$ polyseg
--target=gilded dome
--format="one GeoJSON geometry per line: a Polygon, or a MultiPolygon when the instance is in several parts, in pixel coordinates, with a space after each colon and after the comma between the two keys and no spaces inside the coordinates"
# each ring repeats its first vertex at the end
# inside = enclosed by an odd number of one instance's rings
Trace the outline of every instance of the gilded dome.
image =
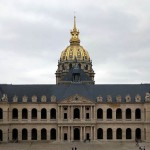
{"type": "Polygon", "coordinates": [[[70,46],[69,46],[63,51],[62,51],[60,59],[62,61],[71,61],[75,60],[79,61],[77,60],[82,61],[90,61],[90,58],[88,52],[81,46],[80,45],[80,40],[78,36],[79,34],[79,32],[76,27],[76,17],[74,17],[74,26],[73,30],[71,30],[70,34],[71,32],[70,46]]]}

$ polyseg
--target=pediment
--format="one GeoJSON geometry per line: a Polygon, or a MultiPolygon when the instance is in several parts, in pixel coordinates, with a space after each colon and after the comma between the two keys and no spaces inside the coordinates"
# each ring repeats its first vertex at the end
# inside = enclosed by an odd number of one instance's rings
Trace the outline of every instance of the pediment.
{"type": "Polygon", "coordinates": [[[92,104],[93,102],[89,99],[85,97],[78,94],[76,94],[71,96],[67,98],[66,98],[59,103],[61,103],[65,104],[63,103],[70,104],[68,103],[73,104],[73,103],[76,104],[82,104],[82,103],[86,104],[84,103],[88,104],[92,104]]]}

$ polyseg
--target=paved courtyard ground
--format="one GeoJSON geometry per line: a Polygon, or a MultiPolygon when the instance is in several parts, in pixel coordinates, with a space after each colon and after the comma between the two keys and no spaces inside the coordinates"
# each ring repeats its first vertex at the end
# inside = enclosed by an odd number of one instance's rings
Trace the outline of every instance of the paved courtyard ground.
{"type": "MultiPolygon", "coordinates": [[[[133,142],[95,142],[85,143],[81,142],[59,143],[40,142],[39,142],[35,142],[31,143],[1,143],[0,146],[0,150],[72,150],[72,147],[77,147],[77,150],[139,150],[139,147],[133,142]]],[[[140,146],[143,147],[145,146],[145,150],[150,150],[150,143],[139,143],[140,146]]]]}

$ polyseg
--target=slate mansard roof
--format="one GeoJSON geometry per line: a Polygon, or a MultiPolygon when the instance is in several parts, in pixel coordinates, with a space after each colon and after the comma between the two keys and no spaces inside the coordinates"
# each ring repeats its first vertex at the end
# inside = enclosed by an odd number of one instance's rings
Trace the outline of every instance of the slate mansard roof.
{"type": "Polygon", "coordinates": [[[18,102],[22,102],[22,98],[25,94],[28,98],[28,102],[31,102],[31,97],[34,95],[38,96],[37,97],[37,102],[41,102],[41,96],[45,95],[47,98],[47,102],[50,102],[50,97],[55,94],[57,102],[59,102],[64,99],[73,95],[77,94],[85,97],[89,99],[94,102],[96,102],[97,98],[100,94],[103,98],[103,102],[107,102],[107,97],[109,94],[112,98],[112,102],[116,102],[116,96],[120,95],[122,98],[122,102],[125,102],[125,97],[129,94],[131,97],[131,102],[135,102],[135,97],[138,93],[141,97],[141,102],[145,102],[145,94],[150,91],[150,84],[115,84],[95,85],[78,84],[62,85],[22,85],[0,84],[0,99],[2,98],[3,94],[7,94],[8,100],[8,102],[12,102],[15,95],[18,96],[18,102]]]}

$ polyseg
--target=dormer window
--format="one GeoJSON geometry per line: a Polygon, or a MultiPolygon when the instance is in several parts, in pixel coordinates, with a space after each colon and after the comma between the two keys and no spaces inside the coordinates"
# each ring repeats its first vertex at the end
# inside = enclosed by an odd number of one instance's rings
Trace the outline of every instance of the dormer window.
{"type": "Polygon", "coordinates": [[[24,102],[27,102],[28,98],[25,94],[22,98],[23,103],[24,102]]]}
{"type": "Polygon", "coordinates": [[[37,96],[33,95],[35,96],[32,96],[32,102],[37,102],[37,96]]]}

